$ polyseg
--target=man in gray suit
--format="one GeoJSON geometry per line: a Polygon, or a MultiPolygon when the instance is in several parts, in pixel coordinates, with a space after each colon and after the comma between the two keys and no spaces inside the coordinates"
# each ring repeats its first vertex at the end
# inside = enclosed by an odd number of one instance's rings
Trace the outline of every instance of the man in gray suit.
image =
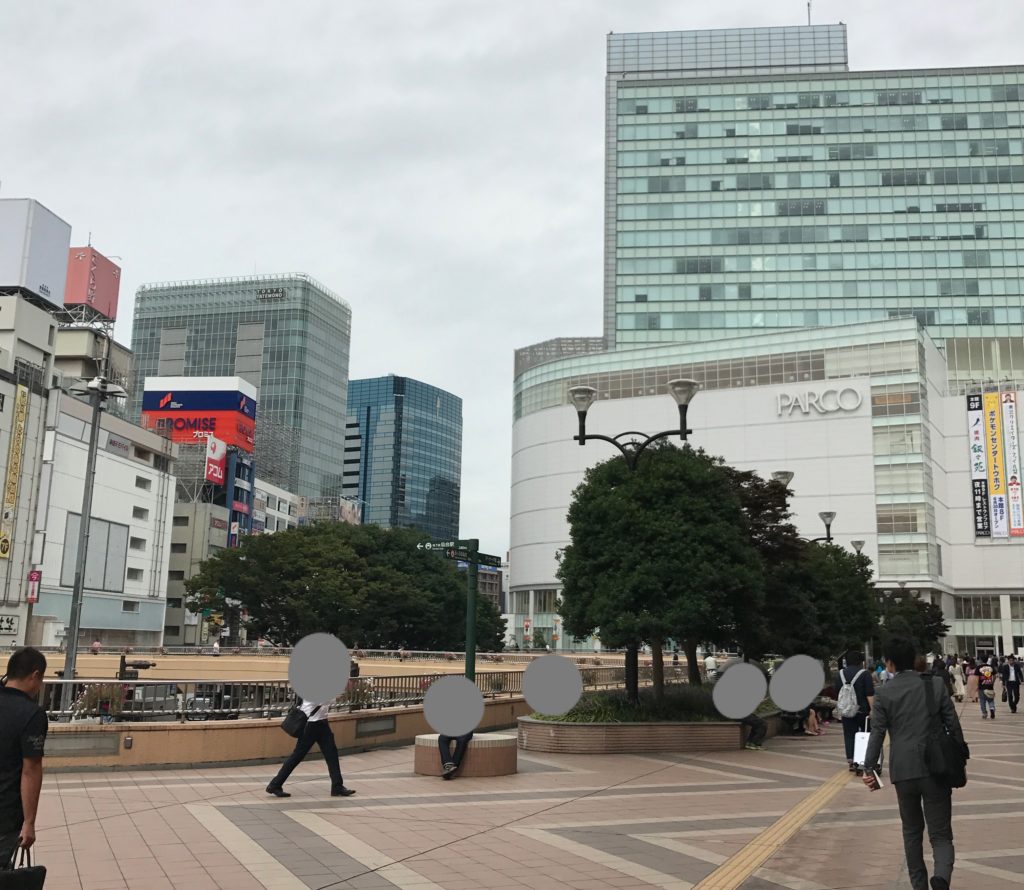
{"type": "Polygon", "coordinates": [[[929,881],[923,853],[923,834],[926,822],[934,858],[934,873],[930,885],[933,890],[949,890],[954,861],[954,853],[951,814],[952,788],[932,778],[923,756],[931,720],[927,710],[925,683],[932,683],[942,723],[957,742],[964,744],[963,734],[954,707],[941,677],[927,674],[922,677],[913,670],[916,653],[912,641],[902,637],[892,637],[882,649],[887,670],[896,676],[877,690],[872,713],[871,732],[865,760],[864,782],[873,790],[876,786],[872,771],[876,770],[886,732],[890,737],[889,775],[896,791],[902,825],[908,871],[913,890],[929,890],[929,881]]]}

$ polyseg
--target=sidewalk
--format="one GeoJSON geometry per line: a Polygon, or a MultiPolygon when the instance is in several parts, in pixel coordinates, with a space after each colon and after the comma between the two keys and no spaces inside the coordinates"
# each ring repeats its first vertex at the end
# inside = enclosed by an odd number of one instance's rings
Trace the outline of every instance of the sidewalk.
{"type": "MultiPolygon", "coordinates": [[[[324,763],[313,760],[300,767],[287,787],[294,797],[280,801],[263,793],[273,767],[49,775],[45,781],[37,844],[38,860],[49,868],[47,890],[168,890],[261,890],[408,888],[412,890],[479,890],[483,888],[657,888],[689,890],[750,843],[770,844],[763,832],[781,818],[803,820],[798,804],[833,778],[843,789],[772,854],[755,874],[726,886],[748,890],[907,890],[895,794],[890,786],[872,794],[857,780],[836,778],[845,767],[841,729],[833,724],[822,738],[773,738],[765,750],[685,755],[618,756],[534,755],[520,751],[518,776],[444,781],[412,774],[412,748],[376,751],[342,758],[347,784],[359,793],[350,799],[331,799],[324,763]]],[[[1024,856],[1019,814],[1024,808],[1024,714],[1010,715],[1002,705],[996,722],[982,721],[976,705],[966,704],[963,719],[972,751],[969,786],[953,794],[957,857],[954,887],[1018,890],[1024,885],[1024,856]]]]}

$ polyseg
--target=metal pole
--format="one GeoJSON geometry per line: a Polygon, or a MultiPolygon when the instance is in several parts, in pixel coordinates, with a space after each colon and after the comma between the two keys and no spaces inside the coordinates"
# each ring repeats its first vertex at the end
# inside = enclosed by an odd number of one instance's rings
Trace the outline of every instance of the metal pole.
{"type": "Polygon", "coordinates": [[[476,613],[478,582],[478,557],[479,543],[478,539],[468,539],[468,548],[466,628],[465,677],[475,682],[476,621],[476,613]]]}
{"type": "Polygon", "coordinates": [[[84,591],[84,584],[88,544],[90,535],[91,515],[103,393],[99,387],[90,392],[91,416],[90,436],[88,444],[87,459],[74,581],[67,636],[67,647],[61,696],[61,714],[69,713],[71,707],[74,688],[73,680],[75,675],[84,591]]]}

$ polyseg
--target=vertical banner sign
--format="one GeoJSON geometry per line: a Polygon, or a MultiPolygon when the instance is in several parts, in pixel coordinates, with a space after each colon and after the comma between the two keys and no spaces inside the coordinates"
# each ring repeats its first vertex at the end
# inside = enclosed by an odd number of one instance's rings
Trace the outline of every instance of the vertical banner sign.
{"type": "Polygon", "coordinates": [[[16,392],[14,415],[11,434],[5,483],[3,491],[2,514],[0,518],[0,559],[9,559],[11,554],[15,524],[15,520],[24,447],[25,431],[27,418],[29,393],[27,387],[19,385],[16,392]]]}
{"type": "Polygon", "coordinates": [[[999,393],[985,393],[984,398],[985,430],[992,536],[1005,538],[1009,536],[1007,495],[1002,434],[1002,425],[999,393]]]}
{"type": "Polygon", "coordinates": [[[1003,436],[1005,453],[1006,479],[1009,519],[1009,533],[1011,537],[1024,537],[1024,500],[1021,487],[1021,464],[1016,393],[1012,392],[1001,393],[1003,436]]]}
{"type": "Polygon", "coordinates": [[[971,470],[972,496],[972,506],[974,518],[975,537],[991,537],[985,437],[985,427],[982,395],[967,395],[968,436],[971,470]]]}
{"type": "Polygon", "coordinates": [[[206,481],[223,486],[225,478],[225,468],[227,451],[225,442],[210,435],[206,440],[207,447],[206,454],[205,477],[206,481]]]}

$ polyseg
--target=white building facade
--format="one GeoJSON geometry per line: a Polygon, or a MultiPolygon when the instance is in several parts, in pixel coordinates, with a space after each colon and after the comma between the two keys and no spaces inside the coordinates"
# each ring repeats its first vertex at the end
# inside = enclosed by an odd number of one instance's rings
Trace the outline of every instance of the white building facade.
{"type": "MultiPolygon", "coordinates": [[[[794,524],[807,539],[825,534],[818,512],[835,511],[832,535],[840,547],[864,540],[863,551],[874,563],[877,587],[915,591],[939,604],[952,628],[944,643],[947,651],[1003,654],[1024,648],[1024,514],[1019,535],[996,536],[993,517],[987,538],[975,510],[968,435],[967,395],[981,388],[949,392],[945,358],[912,318],[856,325],[791,331],[702,344],[676,344],[562,358],[525,369],[516,377],[512,475],[510,634],[521,647],[538,629],[559,648],[594,648],[595,640],[575,641],[559,632],[557,554],[570,541],[566,516],[572,493],[589,467],[614,455],[610,445],[594,441],[581,448],[573,439],[577,426],[567,389],[579,383],[597,388],[598,400],[588,413],[588,432],[615,435],[628,429],[652,433],[676,426],[677,414],[666,388],[667,380],[690,376],[703,384],[689,411],[690,444],[768,478],[774,471],[792,471],[794,524]]],[[[997,397],[999,383],[984,387],[997,397]]]]}

